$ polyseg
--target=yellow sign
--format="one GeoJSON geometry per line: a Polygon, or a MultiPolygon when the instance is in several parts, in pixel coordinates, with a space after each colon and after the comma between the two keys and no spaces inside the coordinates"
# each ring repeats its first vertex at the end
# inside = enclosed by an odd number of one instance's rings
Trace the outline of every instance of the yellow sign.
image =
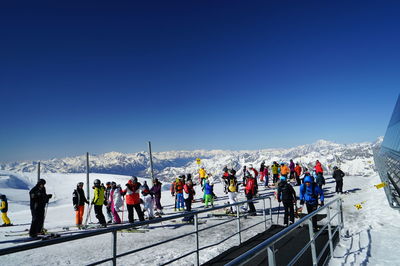
{"type": "Polygon", "coordinates": [[[196,162],[199,166],[201,164],[201,160],[202,159],[198,158],[197,157],[196,162]]]}
{"type": "Polygon", "coordinates": [[[357,210],[363,209],[362,208],[362,204],[363,204],[367,201],[364,201],[358,204],[353,205],[357,208],[357,210]]]}
{"type": "Polygon", "coordinates": [[[384,182],[381,183],[376,185],[373,185],[378,189],[382,188],[388,185],[384,182]]]}

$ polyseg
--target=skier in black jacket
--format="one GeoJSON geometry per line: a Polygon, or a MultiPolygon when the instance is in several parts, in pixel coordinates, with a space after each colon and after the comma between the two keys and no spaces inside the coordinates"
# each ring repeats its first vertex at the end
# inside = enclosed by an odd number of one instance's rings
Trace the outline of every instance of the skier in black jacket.
{"type": "Polygon", "coordinates": [[[73,193],[73,203],[74,209],[76,213],[76,224],[78,227],[79,229],[82,225],[84,212],[85,203],[89,205],[89,201],[86,199],[83,188],[83,182],[79,182],[77,185],[77,186],[73,193]]]}
{"type": "Polygon", "coordinates": [[[47,182],[43,179],[39,179],[37,185],[31,189],[29,193],[30,197],[30,206],[32,217],[32,221],[29,233],[30,237],[37,237],[38,234],[42,232],[45,215],[45,208],[49,200],[52,196],[52,194],[46,194],[45,183],[47,182]]]}
{"type": "Polygon", "coordinates": [[[335,178],[336,183],[336,187],[335,191],[338,195],[339,193],[343,194],[343,190],[342,192],[343,186],[343,178],[345,175],[343,171],[341,170],[336,166],[332,168],[334,169],[333,176],[334,180],[335,178]]]}
{"type": "Polygon", "coordinates": [[[280,179],[281,181],[278,185],[277,197],[279,202],[283,201],[284,210],[285,208],[284,221],[284,225],[287,226],[288,224],[288,217],[290,214],[290,224],[294,224],[294,204],[296,201],[296,193],[292,186],[288,183],[286,181],[286,177],[282,176],[280,179]]]}

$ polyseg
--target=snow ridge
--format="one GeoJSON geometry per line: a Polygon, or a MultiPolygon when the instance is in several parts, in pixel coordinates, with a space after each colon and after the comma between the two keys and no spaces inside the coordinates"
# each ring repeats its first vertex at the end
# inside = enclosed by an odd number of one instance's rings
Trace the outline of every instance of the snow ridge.
{"type": "MultiPolygon", "coordinates": [[[[314,143],[287,149],[270,149],[241,151],[219,150],[170,151],[153,153],[153,162],[156,176],[162,180],[169,180],[178,175],[185,173],[196,173],[198,166],[194,160],[201,158],[203,166],[214,175],[219,175],[225,165],[240,170],[244,165],[253,164],[257,169],[263,160],[269,165],[272,161],[287,162],[291,159],[311,169],[317,159],[321,161],[326,171],[330,172],[333,166],[338,165],[349,175],[358,176],[369,176],[375,174],[375,168],[373,158],[373,150],[379,148],[383,138],[381,137],[372,143],[367,142],[350,144],[340,144],[325,140],[319,140],[314,143]]],[[[103,154],[90,156],[90,172],[97,173],[127,175],[135,175],[143,177],[150,177],[148,152],[139,152],[131,154],[126,154],[118,152],[109,152],[103,154]]],[[[71,157],[41,161],[41,171],[49,173],[85,173],[86,155],[71,157]]],[[[15,172],[36,172],[38,161],[25,161],[0,164],[0,169],[15,172]]]]}

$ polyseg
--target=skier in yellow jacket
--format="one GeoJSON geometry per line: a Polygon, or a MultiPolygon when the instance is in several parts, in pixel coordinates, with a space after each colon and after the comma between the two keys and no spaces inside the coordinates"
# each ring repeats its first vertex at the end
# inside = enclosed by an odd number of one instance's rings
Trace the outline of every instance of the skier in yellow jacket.
{"type": "Polygon", "coordinates": [[[1,202],[0,211],[1,209],[3,223],[2,226],[8,226],[12,225],[10,221],[10,220],[7,215],[8,209],[8,202],[5,194],[0,196],[1,202]]]}

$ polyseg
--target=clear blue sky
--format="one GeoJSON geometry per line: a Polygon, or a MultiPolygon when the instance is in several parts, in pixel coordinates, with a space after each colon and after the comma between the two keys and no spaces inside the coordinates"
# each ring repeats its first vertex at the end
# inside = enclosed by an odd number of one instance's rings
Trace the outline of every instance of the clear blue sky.
{"type": "Polygon", "coordinates": [[[146,141],[151,139],[154,151],[182,149],[257,149],[273,147],[289,147],[325,139],[342,143],[372,141],[384,134],[400,90],[400,1],[333,1],[214,1],[207,1],[75,1],[3,1],[0,5],[0,89],[1,93],[0,116],[0,162],[30,159],[37,160],[82,154],[86,152],[101,153],[110,151],[131,152],[146,150],[146,141]]]}

